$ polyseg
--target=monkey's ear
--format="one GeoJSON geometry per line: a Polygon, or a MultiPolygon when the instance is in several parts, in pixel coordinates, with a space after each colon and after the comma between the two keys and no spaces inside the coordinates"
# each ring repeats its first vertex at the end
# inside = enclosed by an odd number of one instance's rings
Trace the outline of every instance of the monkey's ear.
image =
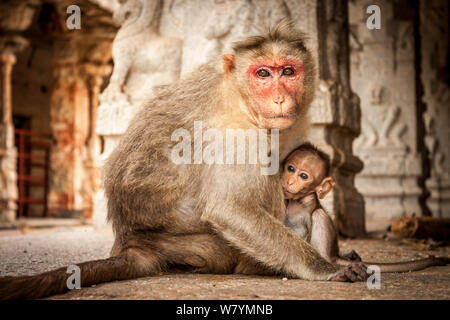
{"type": "Polygon", "coordinates": [[[222,58],[223,60],[223,67],[225,75],[227,75],[231,73],[235,66],[234,64],[235,58],[235,56],[231,54],[224,54],[222,58]]]}
{"type": "Polygon", "coordinates": [[[331,190],[336,183],[334,179],[331,177],[327,177],[322,180],[322,181],[315,189],[315,191],[319,199],[323,199],[331,190]]]}

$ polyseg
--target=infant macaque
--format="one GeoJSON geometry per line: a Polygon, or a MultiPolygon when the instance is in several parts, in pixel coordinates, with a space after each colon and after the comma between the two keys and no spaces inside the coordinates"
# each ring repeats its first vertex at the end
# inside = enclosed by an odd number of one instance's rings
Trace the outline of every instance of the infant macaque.
{"type": "Polygon", "coordinates": [[[348,260],[357,261],[362,261],[355,251],[339,257],[338,236],[332,220],[320,204],[319,199],[323,199],[335,185],[335,180],[329,175],[330,167],[330,161],[329,156],[309,143],[305,143],[293,151],[284,162],[282,176],[281,180],[286,204],[286,210],[285,225],[293,230],[302,238],[313,246],[327,260],[334,263],[344,264],[348,264],[348,260]]]}
{"type": "Polygon", "coordinates": [[[353,250],[343,255],[339,255],[338,236],[332,220],[320,204],[319,199],[323,199],[333,187],[335,183],[334,179],[329,175],[330,167],[329,156],[309,143],[306,143],[297,148],[288,156],[283,165],[282,182],[283,191],[286,203],[286,210],[285,225],[293,230],[302,238],[309,243],[328,261],[342,265],[348,265],[357,261],[367,265],[377,265],[381,272],[407,272],[421,270],[431,266],[443,266],[450,263],[450,257],[429,257],[413,261],[386,263],[381,263],[362,261],[358,254],[353,250]]]}

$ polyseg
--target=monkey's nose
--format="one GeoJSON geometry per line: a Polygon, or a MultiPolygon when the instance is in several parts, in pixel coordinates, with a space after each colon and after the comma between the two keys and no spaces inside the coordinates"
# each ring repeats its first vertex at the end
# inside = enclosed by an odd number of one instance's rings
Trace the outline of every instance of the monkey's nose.
{"type": "Polygon", "coordinates": [[[282,95],[277,95],[273,96],[273,102],[276,104],[282,104],[285,100],[284,96],[282,95]]]}

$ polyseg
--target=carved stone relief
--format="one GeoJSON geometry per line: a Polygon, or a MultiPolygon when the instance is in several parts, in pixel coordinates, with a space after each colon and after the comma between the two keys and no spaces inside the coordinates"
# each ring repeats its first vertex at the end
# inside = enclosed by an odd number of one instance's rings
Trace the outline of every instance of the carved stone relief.
{"type": "Polygon", "coordinates": [[[361,134],[354,142],[355,152],[364,163],[364,170],[356,177],[356,185],[365,198],[368,219],[378,218],[393,219],[409,213],[420,215],[422,211],[419,204],[419,197],[422,193],[417,182],[422,170],[420,155],[417,150],[415,66],[413,23],[413,19],[399,19],[394,16],[393,3],[380,2],[375,4],[380,6],[382,14],[382,28],[378,30],[369,30],[365,23],[365,8],[373,3],[369,1],[352,1],[349,5],[351,33],[351,73],[352,87],[361,99],[362,118],[361,123],[361,134]]]}
{"type": "Polygon", "coordinates": [[[121,4],[114,14],[115,20],[122,25],[116,36],[113,45],[113,57],[115,65],[108,87],[100,96],[100,102],[97,133],[111,138],[105,140],[106,155],[114,146],[114,137],[123,133],[137,108],[152,94],[152,89],[157,86],[165,85],[174,81],[179,78],[181,65],[182,41],[176,38],[162,36],[159,31],[159,27],[163,6],[163,0],[152,1],[130,0],[121,4]]]}

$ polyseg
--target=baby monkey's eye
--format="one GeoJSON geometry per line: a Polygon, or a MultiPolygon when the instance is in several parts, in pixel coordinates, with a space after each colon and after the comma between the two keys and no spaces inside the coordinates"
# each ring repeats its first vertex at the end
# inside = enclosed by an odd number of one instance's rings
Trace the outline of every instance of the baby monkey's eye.
{"type": "Polygon", "coordinates": [[[306,173],[302,172],[299,176],[303,179],[305,180],[308,179],[308,175],[306,173]]]}
{"type": "Polygon", "coordinates": [[[270,72],[268,70],[264,69],[261,69],[257,71],[257,75],[262,78],[268,77],[270,76],[270,72]]]}
{"type": "Polygon", "coordinates": [[[291,68],[289,67],[284,69],[283,68],[282,75],[288,76],[290,76],[294,75],[295,71],[291,68]]]}
{"type": "Polygon", "coordinates": [[[288,166],[288,171],[293,172],[295,171],[295,168],[291,165],[288,166]]]}

